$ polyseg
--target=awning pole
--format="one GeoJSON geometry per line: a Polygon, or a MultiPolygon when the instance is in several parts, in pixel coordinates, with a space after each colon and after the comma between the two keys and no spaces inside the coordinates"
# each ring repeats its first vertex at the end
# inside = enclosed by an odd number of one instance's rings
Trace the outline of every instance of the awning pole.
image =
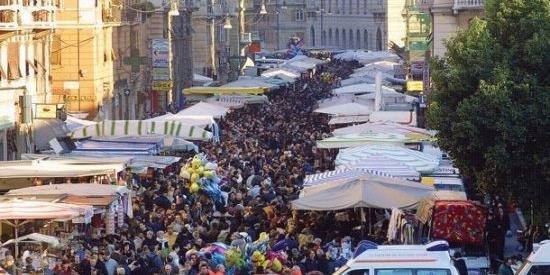
{"type": "Polygon", "coordinates": [[[15,240],[15,262],[17,263],[18,258],[19,254],[18,239],[18,231],[19,221],[20,220],[16,219],[14,224],[15,240]]]}

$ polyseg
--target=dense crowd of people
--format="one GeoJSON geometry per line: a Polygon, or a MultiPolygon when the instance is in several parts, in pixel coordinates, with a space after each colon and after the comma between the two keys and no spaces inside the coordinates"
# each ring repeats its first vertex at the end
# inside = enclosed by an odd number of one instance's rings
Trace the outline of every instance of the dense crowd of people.
{"type": "MultiPolygon", "coordinates": [[[[227,196],[222,204],[202,192],[194,193],[189,190],[187,180],[179,176],[179,170],[183,163],[165,170],[157,170],[152,178],[140,181],[135,187],[138,195],[133,200],[134,219],[129,219],[115,235],[106,235],[102,229],[82,237],[78,245],[65,249],[55,267],[45,269],[45,274],[167,274],[256,274],[271,273],[294,274],[330,274],[352,256],[352,219],[334,219],[332,215],[299,214],[291,210],[290,201],[297,197],[305,175],[333,168],[333,152],[316,150],[314,142],[330,134],[327,117],[312,114],[315,103],[328,95],[331,89],[343,78],[350,74],[357,65],[347,62],[333,61],[316,73],[303,78],[292,88],[282,88],[269,94],[269,103],[247,105],[228,114],[220,123],[221,137],[220,143],[205,143],[200,145],[207,158],[218,165],[218,176],[222,179],[221,188],[227,196]],[[229,259],[217,262],[212,253],[203,250],[213,243],[222,246],[244,248],[258,239],[263,239],[266,247],[281,246],[275,261],[264,247],[262,254],[252,253],[240,257],[245,263],[228,266],[229,259]]],[[[30,263],[23,265],[33,269],[30,263]]]]}

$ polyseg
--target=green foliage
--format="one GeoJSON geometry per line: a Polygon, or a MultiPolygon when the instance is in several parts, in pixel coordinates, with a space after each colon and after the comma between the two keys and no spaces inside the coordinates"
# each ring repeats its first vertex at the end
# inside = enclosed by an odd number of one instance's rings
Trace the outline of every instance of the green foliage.
{"type": "Polygon", "coordinates": [[[545,195],[550,193],[550,0],[487,0],[486,20],[476,19],[472,20],[470,27],[446,42],[447,52],[443,58],[435,58],[431,65],[434,90],[430,97],[430,104],[427,114],[431,128],[438,130],[438,139],[441,147],[448,151],[463,172],[474,179],[480,190],[493,193],[500,193],[518,201],[525,209],[532,209],[537,215],[537,219],[550,218],[550,199],[545,195]]]}

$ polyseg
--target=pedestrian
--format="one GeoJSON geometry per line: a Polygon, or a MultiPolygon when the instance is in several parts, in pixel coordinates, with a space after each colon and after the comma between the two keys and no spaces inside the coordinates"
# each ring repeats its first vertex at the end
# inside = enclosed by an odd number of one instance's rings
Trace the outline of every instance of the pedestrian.
{"type": "Polygon", "coordinates": [[[498,275],[514,275],[514,273],[511,267],[514,263],[514,259],[511,257],[509,257],[505,259],[505,260],[500,266],[498,270],[498,275]]]}

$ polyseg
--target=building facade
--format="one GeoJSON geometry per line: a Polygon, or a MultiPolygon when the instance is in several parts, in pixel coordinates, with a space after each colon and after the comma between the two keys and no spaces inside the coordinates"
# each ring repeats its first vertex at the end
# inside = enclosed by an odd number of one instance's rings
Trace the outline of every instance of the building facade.
{"type": "Polygon", "coordinates": [[[52,45],[51,55],[52,73],[52,84],[55,93],[65,95],[67,110],[72,113],[84,113],[83,117],[92,119],[97,117],[99,109],[105,102],[110,102],[108,99],[113,97],[114,77],[113,62],[116,58],[116,53],[113,49],[113,29],[120,24],[120,9],[108,0],[89,1],[85,0],[63,0],[63,5],[57,16],[56,29],[52,45]]]}
{"type": "Polygon", "coordinates": [[[59,2],[51,0],[32,1],[18,0],[0,0],[0,155],[0,160],[10,160],[15,159],[22,153],[29,153],[34,152],[33,130],[33,121],[44,116],[56,115],[56,99],[51,97],[51,87],[49,82],[50,68],[50,50],[52,31],[55,26],[56,11],[59,7],[59,2]],[[51,104],[55,104],[45,107],[41,104],[51,104]]]}
{"type": "Polygon", "coordinates": [[[433,26],[433,33],[432,52],[434,56],[443,56],[446,51],[444,44],[444,40],[453,36],[461,29],[467,28],[471,19],[475,17],[483,17],[485,1],[483,0],[432,0],[431,7],[431,11],[433,26]]]}
{"type": "Polygon", "coordinates": [[[404,18],[402,16],[402,12],[405,5],[405,0],[308,0],[306,3],[307,7],[306,36],[305,45],[309,47],[325,48],[346,49],[383,50],[388,49],[390,41],[402,46],[406,31],[404,18]]]}

